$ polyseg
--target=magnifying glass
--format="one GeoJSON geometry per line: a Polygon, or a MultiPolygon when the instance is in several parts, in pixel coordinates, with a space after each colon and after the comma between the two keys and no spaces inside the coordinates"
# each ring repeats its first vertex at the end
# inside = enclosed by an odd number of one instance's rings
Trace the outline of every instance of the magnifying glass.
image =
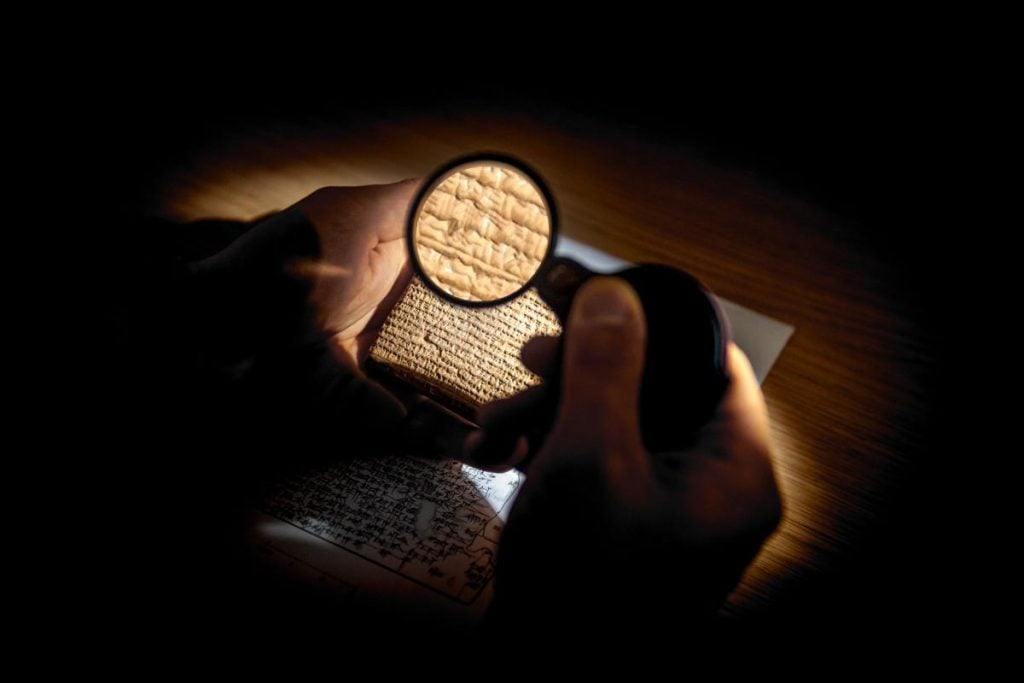
{"type": "Polygon", "coordinates": [[[499,154],[483,154],[458,159],[442,167],[427,182],[414,200],[408,219],[407,236],[413,267],[423,282],[441,298],[466,306],[491,306],[511,300],[533,285],[554,252],[557,223],[555,204],[541,177],[523,162],[499,154]]]}
{"type": "MultiPolygon", "coordinates": [[[[539,175],[523,162],[498,154],[484,154],[460,158],[440,168],[424,185],[413,202],[407,223],[407,242],[413,267],[424,284],[441,298],[462,306],[483,307],[506,303],[536,284],[539,295],[565,325],[575,293],[595,273],[570,258],[554,257],[557,217],[553,198],[539,175]]],[[[729,338],[728,322],[708,289],[688,273],[664,264],[642,264],[614,272],[637,292],[643,306],[647,335],[640,401],[640,423],[645,445],[653,452],[667,451],[689,443],[692,433],[712,416],[729,382],[725,366],[725,353],[729,338]]],[[[545,395],[524,418],[534,423],[534,434],[545,434],[555,416],[560,390],[561,371],[555,370],[547,380],[545,395]]],[[[554,363],[561,363],[560,345],[554,363]]]]}

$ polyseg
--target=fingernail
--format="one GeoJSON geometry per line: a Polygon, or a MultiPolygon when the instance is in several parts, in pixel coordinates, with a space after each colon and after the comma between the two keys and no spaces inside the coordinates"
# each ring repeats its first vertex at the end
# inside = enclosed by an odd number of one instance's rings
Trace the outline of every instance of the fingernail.
{"type": "Polygon", "coordinates": [[[577,296],[578,317],[581,322],[622,325],[636,318],[639,302],[637,296],[630,286],[622,280],[609,277],[594,278],[587,283],[577,296]]]}

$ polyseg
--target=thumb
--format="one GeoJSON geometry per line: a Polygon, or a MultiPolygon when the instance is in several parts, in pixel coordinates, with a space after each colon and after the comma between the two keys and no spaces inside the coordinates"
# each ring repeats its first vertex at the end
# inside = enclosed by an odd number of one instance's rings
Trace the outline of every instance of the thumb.
{"type": "Polygon", "coordinates": [[[642,306],[636,291],[622,279],[608,277],[590,279],[576,294],[567,323],[563,364],[562,396],[558,418],[552,433],[568,439],[574,450],[585,453],[639,453],[643,451],[639,428],[638,403],[644,364],[646,325],[642,306]]]}
{"type": "Polygon", "coordinates": [[[243,277],[255,279],[279,279],[285,276],[285,265],[294,260],[313,260],[319,256],[320,244],[315,228],[294,207],[263,218],[254,223],[247,231],[218,253],[190,265],[191,270],[195,275],[203,277],[227,276],[233,278],[243,277]]]}

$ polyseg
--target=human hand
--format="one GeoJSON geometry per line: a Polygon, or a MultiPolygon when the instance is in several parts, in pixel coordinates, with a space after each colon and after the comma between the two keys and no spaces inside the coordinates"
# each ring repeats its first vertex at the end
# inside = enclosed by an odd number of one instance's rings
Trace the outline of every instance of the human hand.
{"type": "MultiPolygon", "coordinates": [[[[527,480],[512,510],[499,547],[495,604],[491,618],[506,625],[536,626],[540,613],[549,628],[585,625],[599,630],[620,617],[629,619],[630,629],[638,628],[637,617],[668,611],[677,625],[681,617],[692,620],[709,614],[722,602],[780,519],[781,504],[773,473],[767,414],[762,395],[747,359],[735,345],[729,346],[726,365],[732,381],[713,418],[696,434],[692,447],[673,453],[647,453],[639,429],[638,400],[644,363],[645,323],[639,298],[624,281],[612,278],[595,278],[578,291],[566,326],[561,401],[553,428],[527,469],[527,480]],[[570,568],[570,575],[559,575],[560,568],[570,568]]],[[[529,451],[522,438],[510,439],[509,422],[524,412],[524,404],[536,399],[534,392],[490,406],[481,414],[482,430],[468,442],[472,460],[512,465],[529,451]]],[[[536,372],[549,374],[552,340],[540,338],[524,349],[524,361],[536,372]]]]}
{"type": "Polygon", "coordinates": [[[321,188],[288,209],[263,220],[216,255],[193,265],[193,300],[205,307],[207,320],[199,326],[213,341],[205,345],[217,348],[216,359],[223,366],[256,368],[265,394],[277,394],[277,402],[300,412],[336,419],[343,408],[347,417],[360,420],[392,422],[404,416],[404,407],[387,390],[364,376],[361,365],[380,327],[410,277],[404,243],[404,218],[416,187],[415,180],[389,185],[321,188]]]}
{"type": "Polygon", "coordinates": [[[296,204],[294,208],[305,216],[316,228],[320,244],[320,254],[317,260],[297,263],[297,270],[313,279],[311,298],[316,308],[317,322],[327,335],[338,360],[353,370],[361,366],[385,318],[411,277],[404,240],[406,216],[417,186],[417,180],[409,180],[395,184],[360,187],[329,187],[318,190],[296,204]]]}

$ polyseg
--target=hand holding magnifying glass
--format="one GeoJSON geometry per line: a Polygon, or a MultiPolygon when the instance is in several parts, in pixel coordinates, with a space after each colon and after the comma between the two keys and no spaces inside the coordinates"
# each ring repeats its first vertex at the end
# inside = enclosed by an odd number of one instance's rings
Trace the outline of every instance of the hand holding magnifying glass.
{"type": "MultiPolygon", "coordinates": [[[[443,167],[425,184],[414,201],[407,223],[408,248],[415,271],[436,295],[461,306],[480,307],[504,304],[534,286],[564,324],[576,292],[594,273],[574,261],[554,256],[557,227],[557,214],[552,195],[539,175],[523,163],[500,155],[483,155],[457,160],[443,167]]],[[[692,276],[666,265],[641,265],[613,274],[628,282],[641,298],[647,323],[646,362],[640,398],[641,428],[646,446],[652,451],[680,447],[711,416],[728,383],[724,362],[728,333],[724,318],[708,291],[692,276]]],[[[554,368],[544,384],[544,400],[537,401],[523,421],[532,423],[531,433],[538,439],[553,419],[559,396],[558,350],[554,368]]]]}

